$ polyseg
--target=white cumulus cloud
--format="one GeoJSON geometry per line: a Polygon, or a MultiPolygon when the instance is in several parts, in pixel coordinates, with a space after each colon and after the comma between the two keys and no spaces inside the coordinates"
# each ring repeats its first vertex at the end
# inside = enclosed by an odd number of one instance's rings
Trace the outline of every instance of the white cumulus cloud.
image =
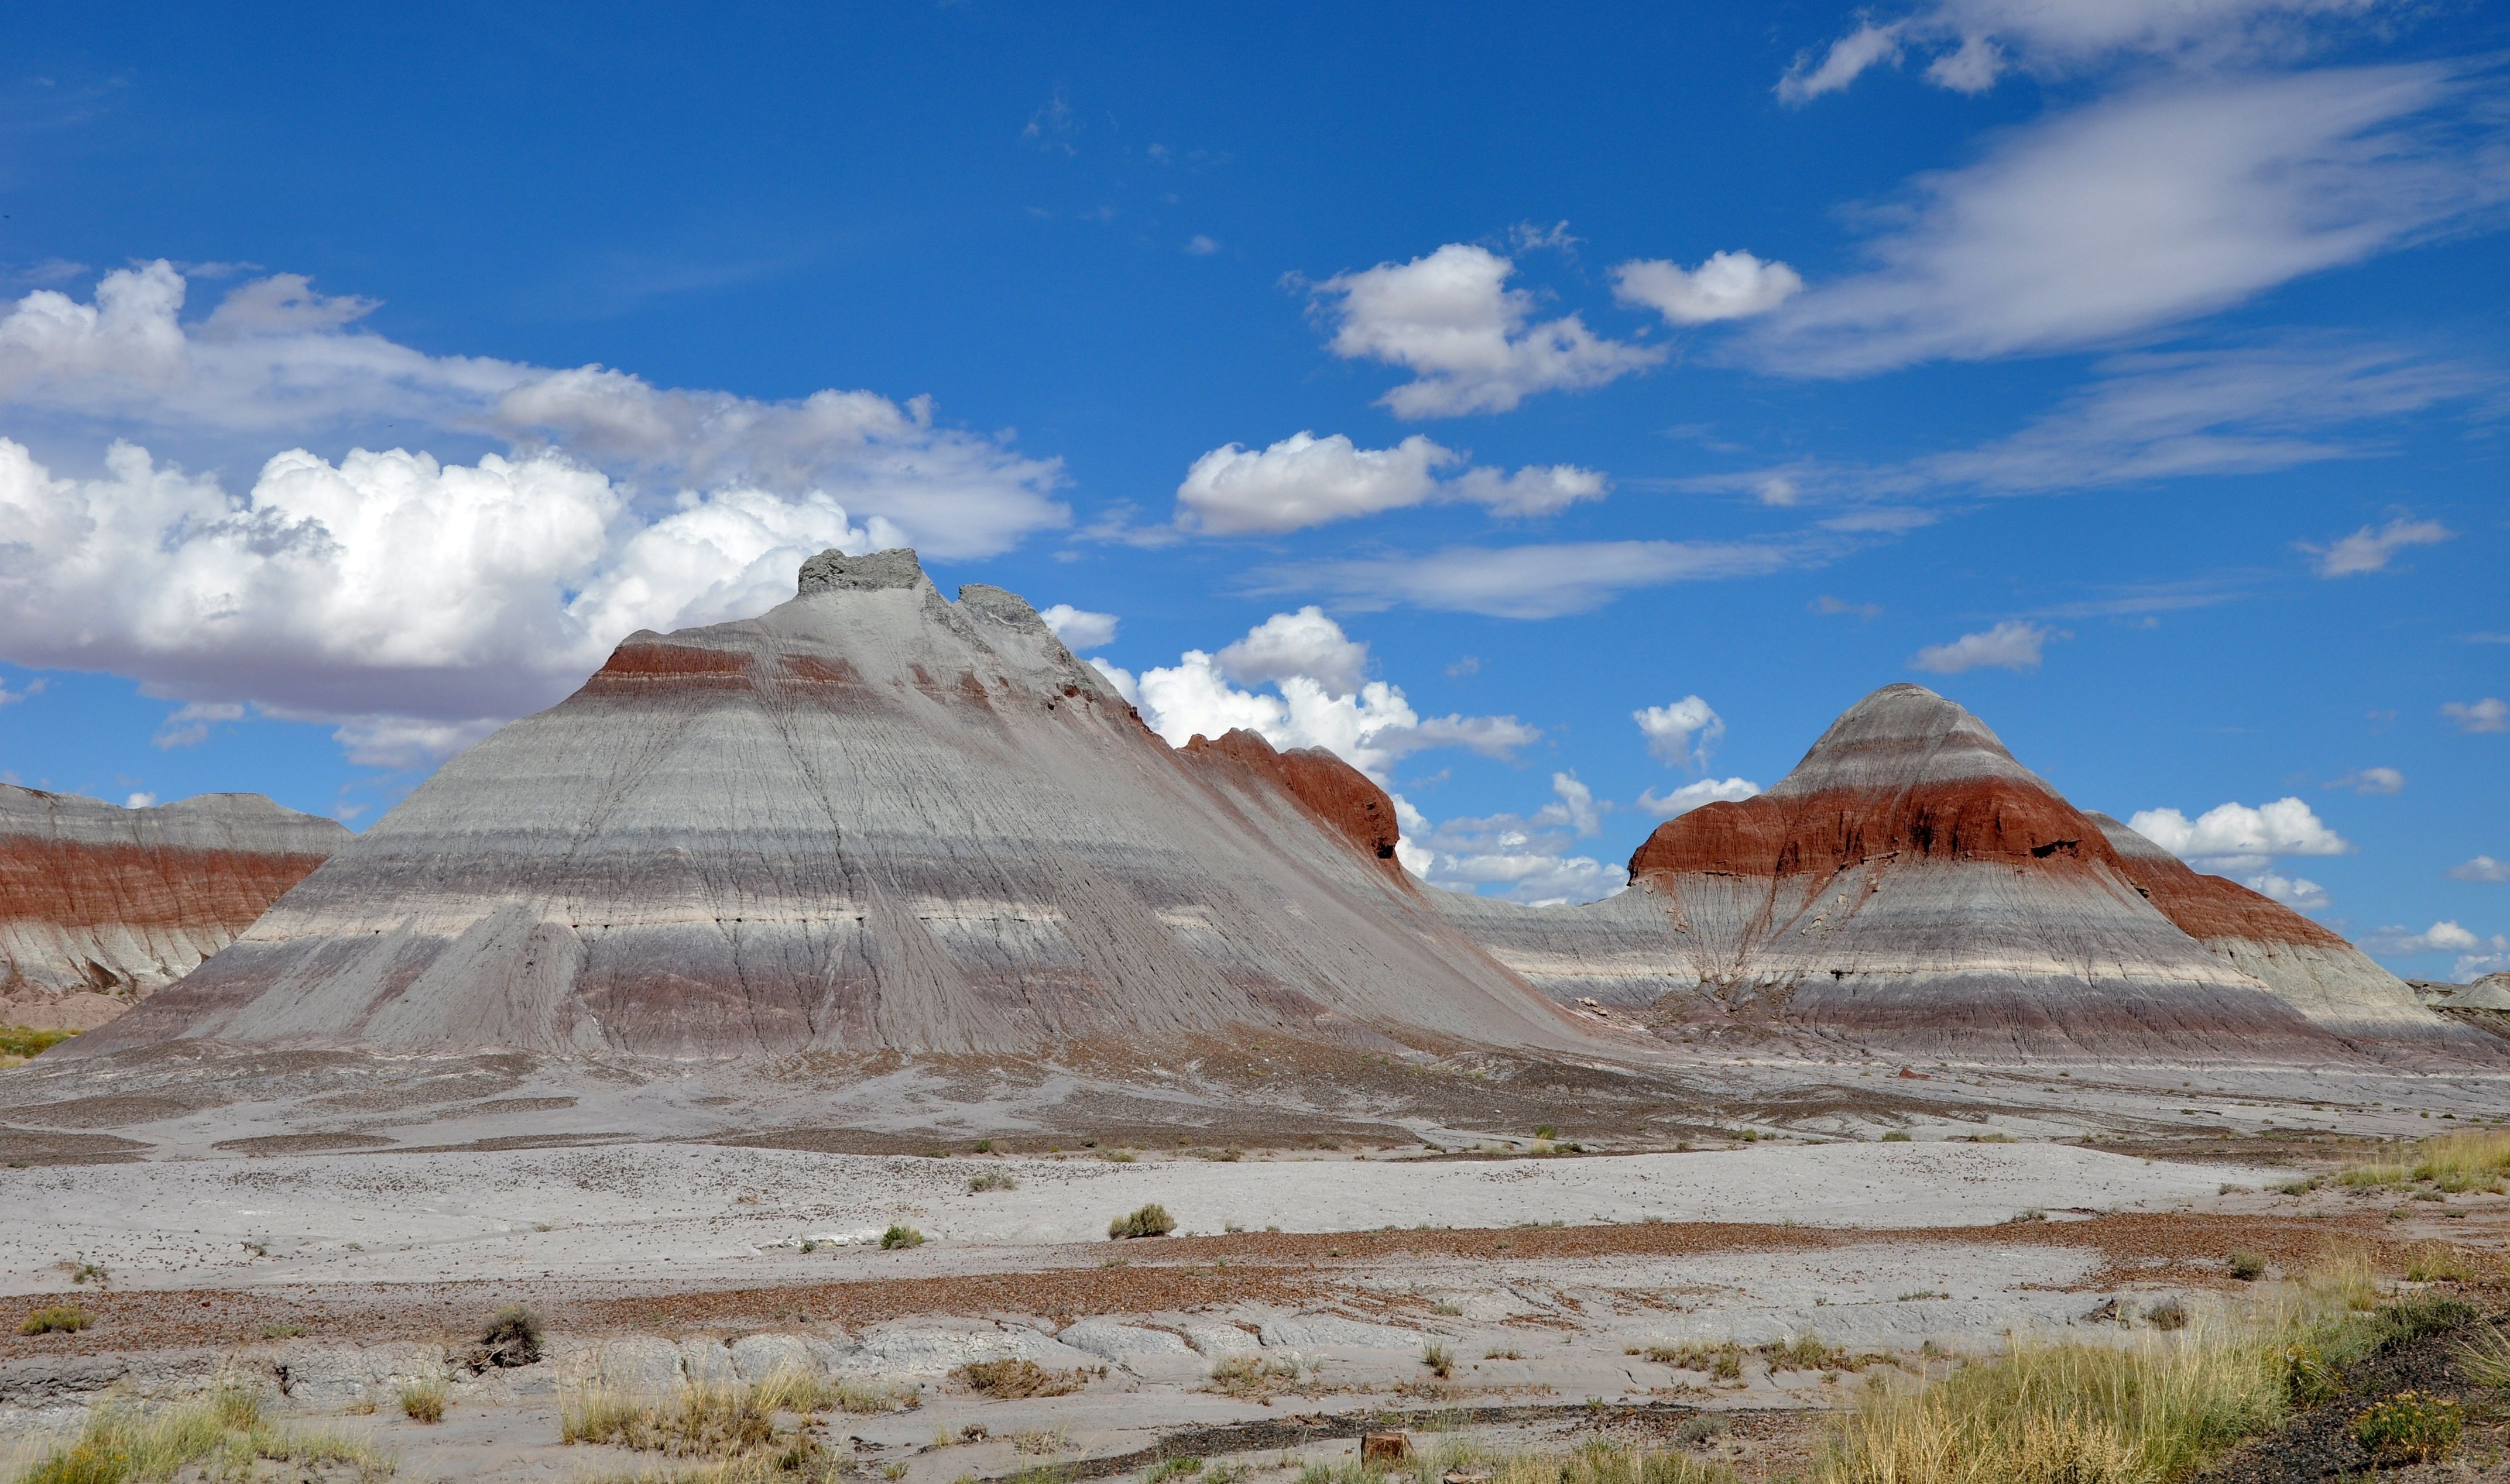
{"type": "Polygon", "coordinates": [[[2377,528],[2366,526],[2324,547],[2302,544],[2300,549],[2314,555],[2319,576],[2333,578],[2384,570],[2398,551],[2407,547],[2438,544],[2453,539],[2454,534],[2437,520],[2415,520],[2400,516],[2377,528]]]}
{"type": "Polygon", "coordinates": [[[1420,717],[1401,689],[1386,681],[1365,681],[1366,646],[1350,639],[1317,608],[1274,616],[1219,654],[1188,650],[1175,666],[1149,668],[1136,675],[1104,662],[1093,662],[1161,739],[1179,747],[1196,735],[1216,738],[1235,728],[1253,729],[1277,748],[1321,745],[1381,783],[1399,758],[1430,747],[1461,746],[1489,756],[1505,757],[1541,737],[1540,731],[1510,716],[1420,717]]]}
{"type": "Polygon", "coordinates": [[[2485,946],[2485,940],[2453,920],[2436,922],[2429,928],[2419,932],[2398,926],[2384,926],[2363,936],[2363,943],[2371,952],[2399,957],[2435,952],[2472,953],[2485,946]]]}
{"type": "Polygon", "coordinates": [[[122,806],[131,810],[153,808],[159,801],[156,793],[141,791],[130,793],[122,806]]]}
{"type": "Polygon", "coordinates": [[[1274,534],[1436,501],[1472,501],[1505,516],[1548,515],[1577,502],[1604,497],[1610,483],[1601,474],[1568,465],[1526,467],[1511,475],[1492,468],[1467,468],[1452,478],[1440,478],[1440,472],[1462,466],[1465,457],[1417,434],[1387,449],[1360,449],[1346,436],[1315,437],[1305,430],[1258,451],[1230,443],[1198,458],[1177,492],[1179,526],[1212,535],[1274,534]]]}
{"type": "Polygon", "coordinates": [[[2003,621],[1986,630],[1965,634],[1948,643],[1923,647],[1909,663],[1914,669],[1950,675],[1984,666],[2025,671],[2039,666],[2045,643],[2053,637],[2066,637],[2063,633],[2024,621],[2003,621]]]}
{"type": "Polygon", "coordinates": [[[1612,270],[1616,299],[1653,309],[1671,323],[1692,324],[1746,318],[1770,311],[1803,288],[1803,279],[1783,261],[1764,260],[1746,251],[1718,251],[1691,271],[1665,260],[1640,259],[1622,263],[1612,270]]]}
{"type": "Polygon", "coordinates": [[[1398,416],[1417,419],[1511,410],[1526,397],[1548,391],[1591,389],[1662,361],[1667,351],[1595,336],[1576,314],[1535,323],[1535,296],[1504,286],[1515,269],[1511,259],[1478,247],[1451,243],[1421,258],[1335,276],[1316,286],[1316,305],[1335,322],[1329,348],[1345,359],[1375,361],[1412,370],[1417,377],[1381,399],[1398,416]]]}
{"type": "Polygon", "coordinates": [[[2447,703],[2441,708],[2441,713],[2456,723],[2459,731],[2466,733],[2498,733],[2510,730],[2510,704],[2496,698],[2487,697],[2473,703],[2447,703]]]}
{"type": "Polygon", "coordinates": [[[1723,780],[1704,779],[1658,795],[1652,788],[1643,791],[1636,803],[1640,810],[1663,818],[1675,818],[1711,803],[1742,801],[1763,791],[1757,783],[1739,777],[1730,777],[1723,780]]]}
{"type": "Polygon", "coordinates": [[[1120,620],[1117,615],[1081,610],[1067,603],[1056,603],[1041,611],[1040,616],[1067,648],[1077,653],[1103,646],[1113,641],[1117,633],[1120,620]]]}
{"type": "Polygon", "coordinates": [[[1631,713],[1652,754],[1668,765],[1696,769],[1705,767],[1711,750],[1727,730],[1723,719],[1703,699],[1693,694],[1667,704],[1649,706],[1631,713]]]}
{"type": "Polygon", "coordinates": [[[1397,798],[1398,817],[1406,837],[1398,855],[1408,868],[1433,886],[1465,894],[1489,893],[1511,900],[1543,905],[1597,899],[1627,886],[1626,870],[1575,852],[1577,840],[1598,834],[1603,809],[1573,773],[1552,774],[1553,800],[1528,816],[1511,813],[1452,818],[1434,825],[1407,801],[1397,798]]]}
{"type": "Polygon", "coordinates": [[[18,443],[0,438],[0,621],[9,656],[22,663],[128,674],[179,701],[234,708],[248,699],[270,713],[301,719],[401,718],[468,726],[539,708],[572,689],[628,632],[748,617],[788,596],[800,560],[828,547],[869,551],[872,537],[825,496],[793,501],[744,488],[680,497],[666,515],[639,522],[611,479],[555,450],[444,466],[423,453],[354,451],[335,464],[297,449],[273,458],[242,497],[120,442],[109,451],[103,479],[57,478],[18,443]]]}
{"type": "Polygon", "coordinates": [[[1311,604],[1293,613],[1275,614],[1219,652],[1217,660],[1224,672],[1241,683],[1278,682],[1302,676],[1314,679],[1334,697],[1349,697],[1363,687],[1369,657],[1366,644],[1353,640],[1318,607],[1311,604]]]}
{"type": "Polygon", "coordinates": [[[2452,879],[2469,882],[2497,883],[2510,882],[2510,864],[2486,855],[2479,855],[2450,869],[2445,873],[2452,879]]]}
{"type": "Polygon", "coordinates": [[[2262,872],[2273,857],[2295,856],[2322,856],[2349,854],[2354,847],[2317,818],[2306,802],[2298,797],[2287,797],[2253,808],[2234,802],[2219,805],[2191,821],[2176,808],[2137,812],[2128,822],[2133,829],[2193,864],[2214,870],[2262,872]]]}

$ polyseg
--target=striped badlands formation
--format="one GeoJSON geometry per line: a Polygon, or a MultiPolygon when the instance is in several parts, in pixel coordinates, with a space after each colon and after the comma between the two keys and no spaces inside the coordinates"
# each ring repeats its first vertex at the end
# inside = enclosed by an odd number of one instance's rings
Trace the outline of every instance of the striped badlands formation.
{"type": "Polygon", "coordinates": [[[336,822],[287,810],[257,794],[213,794],[146,809],[123,809],[102,801],[0,784],[0,1022],[84,1030],[120,1014],[131,1003],[186,974],[234,937],[352,836],[336,822]]]}
{"type": "Polygon", "coordinates": [[[2227,881],[2198,875],[2124,826],[2093,820],[2013,758],[1992,732],[1959,706],[1916,685],[1890,685],[1842,715],[1779,785],[1746,802],[1713,804],[1662,824],[1631,858],[1632,890],[1590,906],[1537,910],[1470,897],[1448,900],[1449,914],[1507,965],[1558,999],[1647,1009],[1660,1026],[1738,1009],[1848,1042],[1964,1056],[2326,1058],[2395,1042],[2493,1059],[2490,1041],[2418,1007],[2408,988],[2325,929],[2227,881]]]}
{"type": "Polygon", "coordinates": [[[78,1056],[175,1036],[224,1041],[704,1056],[802,1051],[1016,1052],[1074,1039],[1130,1047],[1244,1028],[1370,1046],[1493,1044],[1567,1049],[1595,1045],[1578,1021],[1493,962],[1444,920],[1393,860],[1392,803],[1331,755],[1278,752],[1248,733],[1171,750],[1011,592],[976,585],[946,601],[907,551],[852,558],[827,552],[803,566],[799,596],[758,619],[669,634],[636,633],[569,700],[498,732],[446,766],[202,970],[114,1026],[63,1048],[78,1056]]]}

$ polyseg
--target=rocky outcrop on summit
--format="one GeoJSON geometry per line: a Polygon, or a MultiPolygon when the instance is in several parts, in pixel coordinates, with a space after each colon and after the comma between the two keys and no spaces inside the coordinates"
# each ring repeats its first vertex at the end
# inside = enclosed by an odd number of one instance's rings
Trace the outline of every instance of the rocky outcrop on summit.
{"type": "Polygon", "coordinates": [[[1502,961],[1558,999],[1647,1009],[1658,1020],[1681,1020],[1699,1008],[1749,1009],[1815,1035],[1941,1055],[2309,1059],[2352,1055],[2365,1036],[2491,1053],[2459,1028],[2390,994],[2348,944],[2260,897],[2277,924],[2177,867],[2194,886],[2141,856],[2130,863],[2109,832],[2014,759],[1994,733],[1959,705],[1918,686],[1891,685],[1844,713],[1779,785],[1747,801],[1709,805],[1662,824],[1631,857],[1631,890],[1584,908],[1534,909],[1460,899],[1450,914],[1502,961]]]}
{"type": "Polygon", "coordinates": [[[82,1056],[173,1036],[232,1042],[712,1057],[819,1050],[1013,1054],[1091,1039],[1148,1056],[1164,1041],[1244,1031],[1368,1045],[1590,1046],[1577,1022],[1478,951],[1391,864],[1391,801],[1336,758],[1275,751],[1249,734],[1172,750],[1013,593],[975,584],[946,601],[908,551],[807,562],[796,598],[754,620],[628,639],[576,695],[464,752],[288,895],[244,938],[136,1014],[65,1049],[82,1056]]]}
{"type": "Polygon", "coordinates": [[[2108,815],[2089,814],[2117,853],[2122,871],[2158,910],[2212,953],[2265,985],[2318,1024],[2345,1037],[2384,1038],[2424,1036],[2435,1031],[2434,1017],[2409,985],[2331,930],[2231,880],[2197,872],[2160,846],[2108,815]]]}
{"type": "Polygon", "coordinates": [[[103,1023],[220,950],[352,836],[336,821],[293,812],[256,794],[212,794],[149,808],[126,809],[95,799],[0,784],[0,1022],[82,1031],[103,1023]]]}

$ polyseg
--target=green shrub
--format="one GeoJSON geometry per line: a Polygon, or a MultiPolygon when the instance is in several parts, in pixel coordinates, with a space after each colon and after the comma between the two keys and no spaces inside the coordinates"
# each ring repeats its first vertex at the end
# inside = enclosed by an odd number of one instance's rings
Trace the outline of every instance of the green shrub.
{"type": "Polygon", "coordinates": [[[2229,1259],[2229,1270],[2233,1277],[2243,1282],[2254,1281],[2264,1274],[2267,1265],[2264,1258],[2258,1253],[2243,1251],[2233,1253],[2229,1259]]]}
{"type": "Polygon", "coordinates": [[[922,1245],[926,1238],[916,1228],[903,1224],[894,1224],[885,1230],[880,1240],[880,1246],[885,1250],[911,1248],[922,1245]]]}
{"type": "Polygon", "coordinates": [[[93,1324],[93,1318],[85,1312],[72,1306],[50,1306],[33,1312],[20,1326],[19,1333],[25,1337],[57,1332],[75,1333],[93,1324]]]}
{"type": "Polygon", "coordinates": [[[74,1031],[0,1025],[0,1055],[31,1058],[78,1034],[74,1031]]]}
{"type": "Polygon", "coordinates": [[[1908,1131],[1900,1129],[1892,1129],[1884,1132],[1881,1137],[1882,1142],[1912,1142],[1912,1136],[1908,1131]]]}
{"type": "Polygon", "coordinates": [[[1147,1203],[1126,1216],[1120,1217],[1111,1222],[1108,1233],[1111,1239],[1164,1237],[1175,1231],[1176,1221],[1160,1203],[1147,1203]]]}
{"type": "Polygon", "coordinates": [[[2343,1389],[2340,1374],[2319,1346],[2302,1340],[2287,1347],[2283,1352],[2285,1392],[2291,1404],[2297,1407],[2312,1406],[2334,1399],[2343,1389]]]}
{"type": "Polygon", "coordinates": [[[2464,1421],[2463,1408],[2450,1399],[2405,1390],[2365,1410],[2354,1419],[2351,1430],[2358,1443],[2382,1463],[2421,1463],[2439,1460],[2462,1435],[2464,1421]]]}

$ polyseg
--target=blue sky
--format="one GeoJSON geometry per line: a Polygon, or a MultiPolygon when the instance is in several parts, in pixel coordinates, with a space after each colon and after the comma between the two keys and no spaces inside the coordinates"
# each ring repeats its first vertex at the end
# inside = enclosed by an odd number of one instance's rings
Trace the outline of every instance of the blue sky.
{"type": "Polygon", "coordinates": [[[489,726],[561,698],[626,631],[742,617],[782,596],[807,551],[912,540],[939,582],[995,581],[1046,606],[1173,737],[1239,722],[1344,752],[1402,797],[1417,864],[1439,884],[1538,899],[1592,897],[1669,811],[1776,781],[1833,715],[1878,685],[1918,679],[1968,704],[2075,802],[2145,821],[2190,858],[2276,893],[2425,977],[2510,968],[2509,338],[2510,19],[2494,7],[2349,0],[1949,0],[1904,7],[227,7],[187,16],[105,3],[11,17],[0,112],[0,778],[116,799],[247,788],[362,826],[489,726]]]}

